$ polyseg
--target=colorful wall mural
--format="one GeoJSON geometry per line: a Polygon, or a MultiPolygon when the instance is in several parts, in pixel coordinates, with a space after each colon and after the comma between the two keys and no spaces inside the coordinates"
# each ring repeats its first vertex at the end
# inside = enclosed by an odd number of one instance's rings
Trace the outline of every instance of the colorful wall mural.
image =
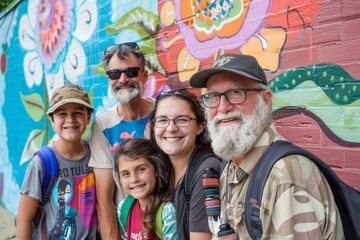
{"type": "MultiPolygon", "coordinates": [[[[54,1],[33,0],[21,1],[0,18],[0,204],[11,212],[16,214],[19,198],[19,191],[27,165],[35,151],[55,137],[45,113],[54,89],[64,84],[75,83],[84,87],[90,94],[97,115],[116,103],[110,94],[105,72],[100,62],[105,47],[111,44],[132,41],[137,42],[146,54],[149,76],[144,95],[148,97],[155,97],[162,92],[170,89],[189,88],[188,79],[194,73],[209,66],[218,55],[230,52],[255,56],[266,71],[269,85],[274,92],[273,115],[279,132],[286,138],[318,155],[334,169],[345,182],[359,189],[360,165],[360,50],[360,24],[359,1],[343,0],[285,0],[281,1],[261,0],[190,0],[185,1],[163,0],[156,1],[126,0],[58,0],[54,1]]],[[[190,89],[198,95],[205,90],[190,89]]],[[[83,138],[89,137],[89,128],[83,138]]]]}

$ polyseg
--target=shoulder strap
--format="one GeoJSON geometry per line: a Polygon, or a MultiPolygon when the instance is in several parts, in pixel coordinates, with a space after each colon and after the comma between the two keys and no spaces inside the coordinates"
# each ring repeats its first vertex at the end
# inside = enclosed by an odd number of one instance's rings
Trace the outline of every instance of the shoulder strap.
{"type": "Polygon", "coordinates": [[[264,187],[271,170],[273,166],[278,160],[283,158],[288,155],[301,155],[306,157],[316,163],[320,170],[327,180],[332,190],[333,195],[341,216],[343,228],[344,228],[345,239],[360,239],[360,227],[357,222],[360,222],[360,193],[355,189],[345,184],[328,165],[315,155],[289,142],[280,140],[273,143],[260,159],[254,170],[253,174],[250,180],[245,201],[245,220],[247,229],[252,239],[261,239],[262,233],[262,226],[260,216],[260,209],[263,192],[264,187]]]}
{"type": "Polygon", "coordinates": [[[228,160],[223,159],[221,163],[219,173],[219,178],[223,172],[225,168],[228,163],[228,160]]]}
{"type": "Polygon", "coordinates": [[[125,230],[126,228],[127,219],[130,211],[130,210],[134,203],[136,199],[130,195],[128,195],[125,199],[121,207],[120,214],[120,220],[125,230]]]}
{"type": "Polygon", "coordinates": [[[49,147],[45,146],[44,147],[37,151],[34,155],[40,156],[39,157],[41,161],[43,171],[42,192],[42,200],[40,201],[40,205],[44,206],[49,200],[50,198],[51,192],[55,184],[58,177],[58,162],[56,157],[53,151],[49,147]]]}
{"type": "Polygon", "coordinates": [[[219,158],[213,153],[196,149],[194,153],[192,155],[190,159],[189,166],[188,164],[187,170],[184,176],[184,190],[186,195],[186,199],[188,203],[190,202],[191,190],[191,185],[196,172],[204,160],[210,157],[212,157],[219,158]]]}
{"type": "Polygon", "coordinates": [[[260,217],[260,209],[263,191],[266,182],[272,168],[275,163],[284,156],[291,154],[287,151],[289,150],[283,149],[287,146],[293,145],[289,142],[285,141],[277,141],[272,143],[265,153],[262,155],[254,169],[248,187],[245,200],[245,221],[248,232],[252,239],[261,239],[262,233],[262,225],[260,217]]]}
{"type": "Polygon", "coordinates": [[[163,202],[159,207],[156,213],[155,226],[155,232],[159,239],[161,240],[165,239],[163,237],[163,226],[162,213],[164,206],[166,203],[167,202],[163,202]]]}

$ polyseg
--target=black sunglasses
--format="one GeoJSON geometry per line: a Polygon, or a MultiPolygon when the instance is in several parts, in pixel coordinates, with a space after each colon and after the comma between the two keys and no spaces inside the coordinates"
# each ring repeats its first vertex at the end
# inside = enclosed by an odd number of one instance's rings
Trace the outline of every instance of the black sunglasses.
{"type": "Polygon", "coordinates": [[[105,47],[104,54],[104,55],[109,54],[114,54],[117,50],[119,48],[122,46],[127,46],[138,50],[139,49],[139,45],[138,47],[137,43],[133,42],[124,42],[126,43],[116,44],[112,45],[106,48],[105,47]]]}
{"type": "Polygon", "coordinates": [[[118,80],[121,76],[122,72],[123,73],[129,78],[137,77],[139,73],[140,69],[139,67],[130,67],[123,70],[117,69],[115,69],[106,71],[106,73],[111,80],[118,80]]]}

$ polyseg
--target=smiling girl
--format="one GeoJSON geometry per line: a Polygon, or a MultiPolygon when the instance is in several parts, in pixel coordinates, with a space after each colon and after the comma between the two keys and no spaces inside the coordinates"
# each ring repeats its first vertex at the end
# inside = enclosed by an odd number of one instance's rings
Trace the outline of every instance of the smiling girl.
{"type": "Polygon", "coordinates": [[[149,140],[140,138],[129,139],[120,144],[115,151],[115,157],[121,183],[124,190],[130,195],[119,203],[118,214],[122,238],[131,240],[148,239],[154,240],[159,239],[177,239],[177,228],[175,208],[171,201],[173,196],[172,192],[174,185],[174,170],[168,156],[149,140]]]}

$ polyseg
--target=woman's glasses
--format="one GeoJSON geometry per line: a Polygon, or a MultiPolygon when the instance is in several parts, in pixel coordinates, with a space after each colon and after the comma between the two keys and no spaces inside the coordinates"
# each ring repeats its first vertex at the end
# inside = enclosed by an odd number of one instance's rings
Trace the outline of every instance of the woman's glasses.
{"type": "Polygon", "coordinates": [[[139,67],[130,67],[123,70],[118,69],[114,69],[106,71],[106,73],[111,80],[118,80],[121,76],[122,72],[123,73],[129,78],[133,78],[138,76],[140,69],[139,67]]]}
{"type": "Polygon", "coordinates": [[[155,127],[161,128],[165,128],[169,126],[171,120],[177,127],[185,127],[189,126],[191,120],[196,120],[198,119],[194,118],[184,115],[185,116],[179,116],[173,119],[170,119],[164,116],[157,117],[152,120],[153,124],[154,122],[155,127]]]}
{"type": "Polygon", "coordinates": [[[114,54],[117,50],[119,48],[122,46],[127,46],[138,50],[139,49],[139,45],[138,47],[137,43],[133,42],[124,42],[126,43],[116,44],[112,45],[108,47],[104,50],[104,55],[110,54],[114,54]]]}

